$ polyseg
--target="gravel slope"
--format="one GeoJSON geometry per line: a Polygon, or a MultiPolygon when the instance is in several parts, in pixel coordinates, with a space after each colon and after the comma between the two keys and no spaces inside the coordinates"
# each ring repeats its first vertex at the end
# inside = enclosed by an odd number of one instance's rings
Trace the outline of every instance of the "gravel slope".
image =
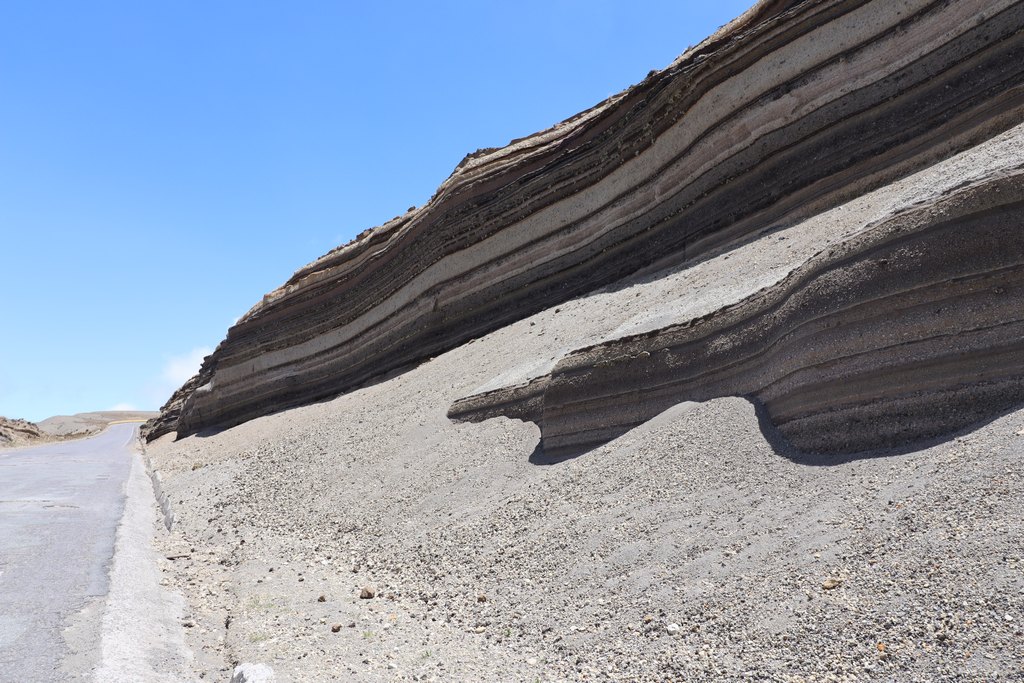
{"type": "Polygon", "coordinates": [[[945,185],[1020,158],[1020,128],[943,164],[791,228],[682,269],[630,280],[535,315],[345,396],[257,419],[226,431],[148,445],[177,520],[164,546],[166,581],[184,591],[192,609],[184,622],[205,680],[226,680],[235,662],[266,662],[285,681],[549,681],[568,680],[977,681],[1024,679],[1024,511],[1024,411],[1009,413],[961,434],[903,453],[885,452],[832,460],[795,453],[759,421],[754,405],[739,397],[681,405],[573,461],[550,463],[537,450],[538,428],[502,417],[477,424],[454,424],[444,415],[452,401],[499,377],[532,372],[570,347],[643,324],[665,306],[713,307],[743,287],[778,278],[777,268],[945,185]],[[372,585],[376,598],[358,597],[372,585]]]}
{"type": "MultiPolygon", "coordinates": [[[[775,450],[760,432],[752,405],[739,398],[677,408],[597,451],[561,464],[541,466],[527,459],[536,434],[521,424],[495,419],[479,437],[462,428],[441,438],[417,437],[416,420],[401,434],[340,427],[341,400],[261,420],[259,440],[239,444],[237,429],[208,440],[211,446],[160,448],[166,469],[216,455],[223,459],[171,479],[180,523],[174,533],[196,551],[172,563],[172,576],[189,593],[208,667],[217,668],[219,659],[270,662],[286,680],[660,680],[682,676],[689,680],[780,680],[1019,680],[1024,662],[1020,504],[1024,471],[1024,412],[1009,415],[965,436],[918,452],[835,463],[801,462],[775,450]],[[371,583],[384,598],[360,600],[359,589],[371,583]]],[[[382,387],[366,390],[367,411],[401,411],[382,387]]],[[[397,380],[413,402],[419,370],[397,380]]]]}
{"type": "Polygon", "coordinates": [[[210,675],[238,661],[266,661],[287,681],[484,680],[801,680],[1019,680],[1024,659],[1021,497],[1024,480],[1024,412],[1012,413],[973,432],[917,452],[817,463],[773,447],[760,430],[753,406],[738,397],[678,407],[606,446],[574,460],[546,466],[531,452],[539,437],[534,427],[501,418],[479,425],[451,425],[434,395],[453,395],[451,375],[485,361],[478,342],[388,381],[332,401],[271,416],[219,434],[149,448],[165,477],[178,520],[166,550],[168,577],[189,596],[194,650],[210,675]],[[374,585],[378,598],[359,599],[360,588],[374,585]]]}

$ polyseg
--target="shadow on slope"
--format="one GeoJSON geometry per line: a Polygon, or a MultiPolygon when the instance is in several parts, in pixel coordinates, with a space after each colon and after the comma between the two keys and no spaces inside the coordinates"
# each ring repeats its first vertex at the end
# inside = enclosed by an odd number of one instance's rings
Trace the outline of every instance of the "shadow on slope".
{"type": "MultiPolygon", "coordinates": [[[[861,460],[889,458],[913,454],[961,439],[1019,410],[1024,409],[1024,401],[988,416],[961,428],[927,438],[914,440],[896,447],[866,450],[849,453],[830,453],[802,451],[789,442],[772,421],[765,405],[754,397],[737,397],[744,399],[752,406],[760,433],[775,455],[797,464],[812,467],[829,467],[842,465],[861,460]]],[[[561,464],[606,448],[613,448],[624,439],[631,439],[637,430],[651,431],[663,425],[680,419],[701,403],[693,402],[684,402],[674,406],[609,442],[568,450],[562,450],[554,454],[546,453],[540,438],[527,460],[533,465],[546,466],[561,464]]],[[[711,401],[728,400],[729,396],[711,401]]]]}

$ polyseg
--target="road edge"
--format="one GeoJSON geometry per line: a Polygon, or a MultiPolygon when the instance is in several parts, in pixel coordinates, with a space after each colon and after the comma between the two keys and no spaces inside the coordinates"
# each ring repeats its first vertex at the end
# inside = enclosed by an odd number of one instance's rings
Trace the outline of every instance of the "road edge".
{"type": "Polygon", "coordinates": [[[162,576],[153,542],[160,510],[166,514],[155,490],[155,481],[146,475],[149,469],[136,429],[125,447],[132,451],[130,471],[126,482],[124,510],[116,534],[114,554],[109,571],[109,588],[101,619],[99,663],[92,679],[98,683],[179,683],[198,680],[192,666],[194,655],[186,643],[182,621],[187,605],[183,596],[162,586],[160,582],[162,576]]]}

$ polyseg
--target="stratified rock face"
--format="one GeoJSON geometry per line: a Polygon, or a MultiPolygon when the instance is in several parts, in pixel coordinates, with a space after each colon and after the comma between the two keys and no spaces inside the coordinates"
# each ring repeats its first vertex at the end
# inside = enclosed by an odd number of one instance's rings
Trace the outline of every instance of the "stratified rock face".
{"type": "Polygon", "coordinates": [[[158,417],[149,420],[140,427],[140,435],[148,441],[152,440],[162,435],[175,430],[179,420],[185,401],[199,388],[204,377],[208,380],[213,368],[209,365],[210,357],[206,357],[201,372],[189,379],[185,384],[178,388],[161,408],[158,417]]]}
{"type": "Polygon", "coordinates": [[[502,414],[539,423],[544,452],[552,456],[576,453],[608,441],[681,401],[703,401],[724,396],[748,396],[759,401],[782,434],[799,449],[820,452],[852,452],[903,444],[954,430],[1018,407],[1024,399],[1024,158],[1013,172],[975,181],[925,205],[913,206],[812,257],[782,280],[708,315],[690,318],[569,353],[547,374],[458,400],[448,415],[474,421],[502,414]]]}
{"type": "Polygon", "coordinates": [[[300,270],[234,326],[190,386],[181,389],[149,432],[150,437],[176,428],[180,434],[233,423],[347,390],[373,377],[430,356],[493,329],[642,269],[687,261],[774,226],[791,224],[969,147],[1024,120],[1024,4],[1019,0],[897,1],[792,0],[764,2],[641,84],[543,133],[467,157],[426,206],[369,233],[300,270]]]}

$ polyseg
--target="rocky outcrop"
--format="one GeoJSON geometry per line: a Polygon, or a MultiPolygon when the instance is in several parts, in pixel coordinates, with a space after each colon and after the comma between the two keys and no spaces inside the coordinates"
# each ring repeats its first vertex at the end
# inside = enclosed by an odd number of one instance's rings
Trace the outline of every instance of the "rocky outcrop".
{"type": "Polygon", "coordinates": [[[212,365],[210,361],[210,357],[206,357],[200,372],[193,376],[183,385],[177,389],[160,409],[158,416],[145,422],[140,429],[140,434],[143,439],[150,441],[160,436],[177,430],[180,416],[185,402],[202,384],[204,380],[208,383],[212,373],[212,365]]]}
{"type": "Polygon", "coordinates": [[[36,424],[26,420],[0,417],[0,447],[25,445],[44,440],[45,436],[36,424]]]}
{"type": "Polygon", "coordinates": [[[545,132],[467,157],[425,206],[363,235],[297,272],[235,325],[193,381],[177,393],[148,432],[151,438],[172,429],[185,435],[207,427],[234,424],[275,410],[349,390],[378,375],[428,357],[505,324],[641,270],[689,261],[771,227],[794,223],[971,146],[1024,119],[1024,4],[1018,0],[773,0],[761,4],[638,85],[545,132]]]}
{"type": "Polygon", "coordinates": [[[1024,163],[1013,170],[961,186],[924,205],[911,205],[894,216],[814,255],[785,277],[751,295],[699,317],[681,316],[679,320],[568,353],[550,372],[458,400],[448,414],[455,419],[476,420],[503,415],[536,422],[541,427],[543,451],[550,456],[573,454],[609,441],[681,401],[702,401],[725,396],[746,396],[757,400],[785,437],[799,449],[818,452],[852,452],[899,445],[948,432],[1000,414],[1024,402],[1024,180],[1024,163]]]}

